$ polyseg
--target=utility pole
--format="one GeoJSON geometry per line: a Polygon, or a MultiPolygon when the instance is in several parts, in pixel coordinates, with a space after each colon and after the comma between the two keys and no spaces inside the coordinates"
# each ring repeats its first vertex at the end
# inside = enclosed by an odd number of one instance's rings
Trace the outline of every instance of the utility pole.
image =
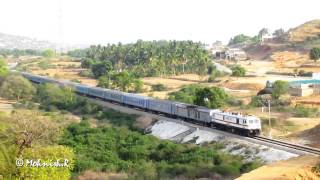
{"type": "Polygon", "coordinates": [[[269,138],[272,138],[271,127],[271,100],[270,99],[266,100],[268,101],[268,105],[269,119],[269,138]]]}

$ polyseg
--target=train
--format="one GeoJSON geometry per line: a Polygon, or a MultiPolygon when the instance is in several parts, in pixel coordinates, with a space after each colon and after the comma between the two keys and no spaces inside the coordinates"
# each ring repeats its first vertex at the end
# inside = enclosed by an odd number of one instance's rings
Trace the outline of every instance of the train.
{"type": "Polygon", "coordinates": [[[152,113],[164,115],[172,118],[176,118],[193,123],[230,132],[233,133],[245,136],[258,136],[261,132],[261,121],[258,117],[251,115],[247,115],[236,112],[228,112],[218,109],[211,109],[203,107],[184,103],[157,99],[136,94],[123,92],[116,90],[107,89],[98,87],[93,87],[86,85],[65,80],[57,80],[49,77],[37,75],[25,72],[20,72],[22,76],[35,83],[41,84],[42,83],[54,83],[61,87],[70,87],[77,93],[110,102],[150,112],[152,113]]]}

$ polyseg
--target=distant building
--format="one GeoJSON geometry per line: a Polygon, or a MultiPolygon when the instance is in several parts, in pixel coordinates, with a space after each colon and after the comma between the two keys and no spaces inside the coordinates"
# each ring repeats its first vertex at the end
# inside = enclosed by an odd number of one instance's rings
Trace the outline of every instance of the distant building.
{"type": "Polygon", "coordinates": [[[312,79],[320,80],[320,73],[312,73],[312,79]]]}
{"type": "MultiPolygon", "coordinates": [[[[288,93],[292,96],[296,96],[301,97],[309,96],[315,94],[320,94],[320,80],[302,80],[298,81],[293,81],[289,82],[290,85],[288,93]]],[[[272,94],[273,90],[273,86],[274,82],[272,81],[267,81],[266,83],[266,87],[262,90],[258,92],[258,95],[267,94],[272,94]]]]}
{"type": "MultiPolygon", "coordinates": [[[[221,41],[216,41],[216,42],[212,44],[209,48],[209,50],[215,58],[221,59],[221,58],[220,54],[224,54],[226,47],[227,46],[223,45],[221,41]]],[[[223,57],[222,59],[224,59],[223,57]]]]}
{"type": "Polygon", "coordinates": [[[232,60],[243,60],[247,58],[247,57],[246,53],[242,50],[238,48],[231,48],[227,50],[226,53],[226,58],[232,60]]]}
{"type": "Polygon", "coordinates": [[[265,43],[273,41],[274,37],[272,34],[265,34],[264,36],[263,34],[260,40],[260,44],[263,45],[265,43]]]}

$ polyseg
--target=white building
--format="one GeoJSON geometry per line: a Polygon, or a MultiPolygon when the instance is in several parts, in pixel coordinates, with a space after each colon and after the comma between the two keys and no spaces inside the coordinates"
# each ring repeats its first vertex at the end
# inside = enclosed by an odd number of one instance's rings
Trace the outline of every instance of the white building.
{"type": "Polygon", "coordinates": [[[247,57],[246,53],[242,50],[238,48],[231,48],[227,50],[226,53],[226,58],[228,59],[232,59],[239,60],[246,59],[247,57]]]}

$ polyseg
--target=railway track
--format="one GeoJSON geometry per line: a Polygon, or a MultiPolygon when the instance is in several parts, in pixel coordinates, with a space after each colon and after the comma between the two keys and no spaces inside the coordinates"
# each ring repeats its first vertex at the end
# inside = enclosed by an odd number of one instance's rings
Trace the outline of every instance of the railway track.
{"type": "Polygon", "coordinates": [[[305,152],[306,153],[315,155],[320,156],[320,149],[310,147],[306,146],[283,141],[279,140],[271,139],[266,137],[260,136],[255,136],[257,137],[252,137],[252,138],[266,143],[275,145],[283,147],[290,149],[296,150],[301,152],[305,152]]]}
{"type": "Polygon", "coordinates": [[[288,142],[272,139],[266,137],[260,136],[250,137],[246,137],[235,134],[229,133],[231,132],[222,131],[217,129],[206,127],[176,119],[172,119],[164,115],[159,114],[155,114],[148,112],[141,111],[140,109],[134,109],[122,106],[121,105],[108,102],[97,99],[95,99],[87,97],[89,99],[103,106],[117,110],[123,112],[133,114],[148,114],[157,119],[161,117],[162,118],[166,118],[165,120],[178,123],[181,122],[185,123],[185,124],[194,128],[198,128],[217,132],[223,135],[235,138],[243,138],[244,141],[248,141],[249,142],[263,145],[277,149],[284,150],[288,152],[289,152],[302,155],[303,154],[310,154],[318,156],[320,156],[320,149],[318,149],[306,146],[294,144],[288,142]],[[130,109],[129,111],[127,110],[130,109]]]}

